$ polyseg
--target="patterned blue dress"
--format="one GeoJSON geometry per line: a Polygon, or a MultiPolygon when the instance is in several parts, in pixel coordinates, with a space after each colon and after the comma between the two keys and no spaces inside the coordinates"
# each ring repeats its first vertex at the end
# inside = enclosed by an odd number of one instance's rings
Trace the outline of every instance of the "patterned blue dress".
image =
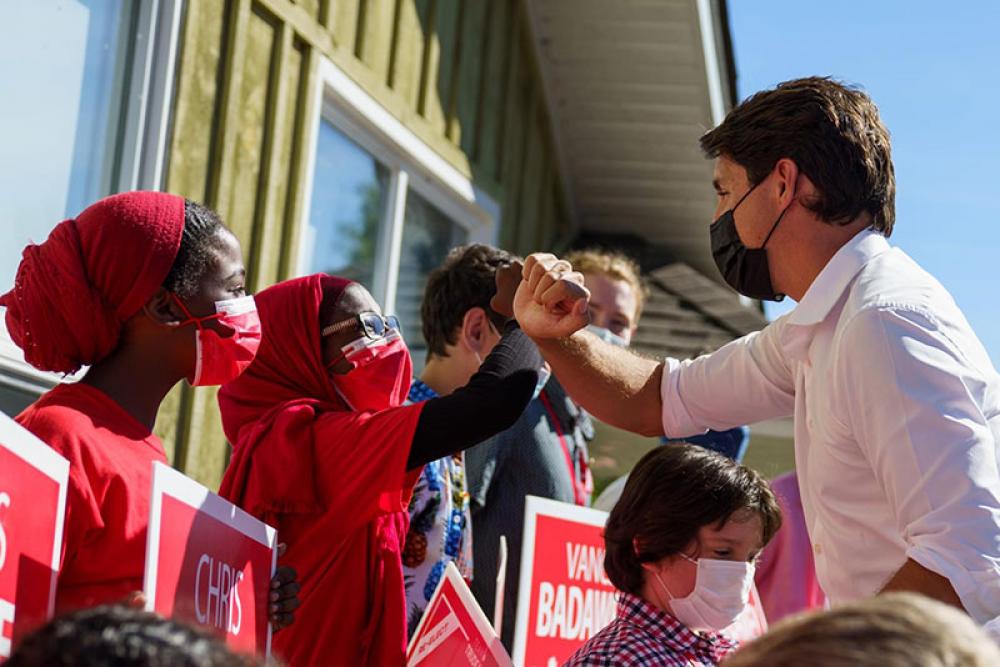
{"type": "MultiPolygon", "coordinates": [[[[403,567],[407,604],[408,632],[412,635],[449,561],[453,561],[465,580],[472,579],[472,546],[470,505],[465,473],[464,452],[427,463],[415,485],[409,507],[410,522],[403,553],[403,567]]],[[[437,397],[437,393],[419,379],[413,379],[407,403],[417,403],[437,397]]]]}

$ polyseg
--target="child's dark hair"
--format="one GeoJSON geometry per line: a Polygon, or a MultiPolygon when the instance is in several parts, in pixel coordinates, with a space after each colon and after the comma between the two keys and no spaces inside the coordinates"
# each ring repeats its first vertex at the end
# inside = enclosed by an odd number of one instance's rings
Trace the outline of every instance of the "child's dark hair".
{"type": "Polygon", "coordinates": [[[505,319],[490,307],[490,301],[496,292],[495,275],[499,268],[509,265],[515,259],[506,251],[483,244],[472,244],[457,247],[450,251],[442,265],[432,271],[428,277],[421,306],[422,333],[428,348],[428,356],[447,357],[446,346],[456,343],[456,332],[468,310],[475,307],[483,308],[495,328],[501,331],[505,319]]]}
{"type": "Polygon", "coordinates": [[[122,606],[98,606],[58,617],[25,637],[6,664],[10,667],[60,666],[91,667],[110,665],[126,667],[247,667],[260,664],[255,658],[233,654],[218,637],[154,614],[122,606]]]}
{"type": "Polygon", "coordinates": [[[190,297],[197,293],[199,282],[205,273],[207,266],[220,244],[219,233],[226,229],[217,213],[211,209],[195,202],[185,199],[184,227],[180,246],[173,264],[163,284],[164,289],[183,297],[190,297]]]}
{"type": "Polygon", "coordinates": [[[631,472],[620,499],[611,512],[604,533],[606,547],[605,570],[612,583],[620,590],[639,595],[644,581],[642,563],[659,561],[667,556],[683,552],[697,538],[700,528],[707,525],[721,527],[740,510],[749,510],[760,517],[762,525],[762,545],[767,544],[781,525],[780,510],[767,482],[755,471],[719,454],[695,445],[671,444],[658,447],[646,454],[631,472]]]}

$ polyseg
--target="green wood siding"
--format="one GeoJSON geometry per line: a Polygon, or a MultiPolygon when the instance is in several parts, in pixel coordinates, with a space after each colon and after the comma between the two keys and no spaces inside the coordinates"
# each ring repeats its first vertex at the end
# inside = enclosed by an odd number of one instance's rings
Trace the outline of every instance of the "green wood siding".
{"type": "MultiPolygon", "coordinates": [[[[184,19],[166,188],[216,208],[243,243],[251,290],[258,290],[294,274],[300,221],[308,204],[301,196],[308,152],[309,101],[318,84],[318,60],[328,57],[415,134],[502,205],[501,244],[520,253],[568,242],[574,228],[566,215],[551,130],[522,0],[188,0],[184,19]]],[[[168,395],[156,427],[176,467],[215,488],[229,459],[213,390],[184,386],[168,395]]]]}

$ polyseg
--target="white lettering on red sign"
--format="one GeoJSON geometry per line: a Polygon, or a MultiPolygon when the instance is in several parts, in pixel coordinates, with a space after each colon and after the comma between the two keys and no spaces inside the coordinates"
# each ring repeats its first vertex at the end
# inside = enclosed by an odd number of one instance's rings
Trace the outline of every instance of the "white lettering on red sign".
{"type": "Polygon", "coordinates": [[[594,583],[599,583],[609,586],[613,586],[604,571],[603,565],[605,557],[605,549],[594,545],[576,544],[567,542],[566,546],[568,579],[594,583]]]}
{"type": "Polygon", "coordinates": [[[568,586],[561,584],[555,586],[550,582],[539,582],[537,615],[535,633],[539,637],[558,637],[565,640],[586,641],[614,619],[616,605],[615,592],[590,588],[584,589],[577,586],[568,586]]]}
{"type": "Polygon", "coordinates": [[[238,587],[244,576],[243,572],[206,554],[202,554],[197,565],[195,580],[195,615],[200,623],[213,626],[235,635],[239,634],[242,623],[242,608],[238,587]]]}
{"type": "Polygon", "coordinates": [[[567,579],[582,585],[554,584],[548,581],[538,582],[538,603],[535,634],[540,637],[557,637],[565,640],[586,641],[613,620],[616,606],[615,591],[599,589],[593,585],[613,587],[603,568],[605,549],[599,546],[566,542],[567,579]]]}

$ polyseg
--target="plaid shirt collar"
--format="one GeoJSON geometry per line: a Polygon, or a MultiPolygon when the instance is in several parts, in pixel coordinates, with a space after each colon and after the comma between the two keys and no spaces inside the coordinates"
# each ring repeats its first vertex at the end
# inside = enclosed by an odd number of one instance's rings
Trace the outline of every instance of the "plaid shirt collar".
{"type": "Polygon", "coordinates": [[[718,663],[738,646],[737,644],[718,632],[694,632],[672,615],[654,606],[640,597],[622,591],[619,596],[617,610],[618,618],[639,628],[655,640],[661,641],[680,655],[692,655],[702,658],[707,658],[714,663],[718,663]]]}

